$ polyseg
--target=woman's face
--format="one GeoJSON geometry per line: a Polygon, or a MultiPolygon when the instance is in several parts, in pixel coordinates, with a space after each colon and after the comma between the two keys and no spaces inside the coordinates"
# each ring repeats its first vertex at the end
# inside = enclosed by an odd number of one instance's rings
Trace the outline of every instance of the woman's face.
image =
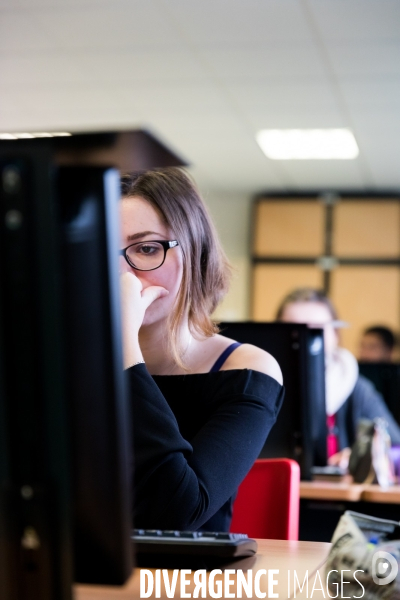
{"type": "MultiPolygon", "coordinates": [[[[172,311],[179,292],[183,274],[183,259],[181,250],[179,246],[168,249],[164,264],[157,269],[150,271],[138,271],[129,266],[123,258],[124,263],[123,267],[133,272],[141,282],[144,289],[150,286],[161,286],[170,291],[168,295],[153,302],[146,311],[145,317],[142,326],[147,326],[166,319],[172,311]]],[[[121,199],[120,208],[121,212],[122,244],[123,249],[134,242],[163,240],[170,241],[176,239],[173,233],[165,223],[157,211],[147,201],[140,197],[130,197],[121,199]]]]}
{"type": "Polygon", "coordinates": [[[318,302],[294,302],[287,305],[284,309],[281,319],[281,321],[307,324],[310,327],[322,327],[324,330],[324,336],[325,356],[330,357],[338,346],[338,337],[336,329],[331,325],[333,318],[328,308],[325,304],[318,302]]]}

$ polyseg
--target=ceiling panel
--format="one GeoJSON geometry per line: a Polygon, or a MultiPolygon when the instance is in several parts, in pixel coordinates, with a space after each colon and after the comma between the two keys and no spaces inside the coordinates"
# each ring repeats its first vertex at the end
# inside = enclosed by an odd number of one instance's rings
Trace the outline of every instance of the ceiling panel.
{"type": "Polygon", "coordinates": [[[309,189],[322,190],[333,189],[337,190],[344,189],[363,189],[371,187],[371,183],[364,177],[357,160],[348,161],[344,160],[329,161],[317,160],[311,161],[286,161],[289,174],[294,183],[293,189],[309,189]]]}
{"type": "Polygon", "coordinates": [[[242,111],[245,119],[252,127],[254,132],[264,128],[274,129],[287,128],[339,128],[348,126],[348,122],[338,108],[334,106],[326,107],[305,104],[293,103],[284,107],[264,108],[260,107],[242,111]]]}
{"type": "Polygon", "coordinates": [[[196,176],[216,189],[252,194],[261,189],[351,188],[400,185],[399,149],[400,63],[400,0],[231,0],[13,0],[0,0],[0,128],[5,131],[28,129],[94,129],[146,127],[193,163],[196,176]],[[263,128],[352,127],[361,149],[357,161],[269,161],[255,143],[255,131],[263,128]]]}
{"type": "Polygon", "coordinates": [[[314,44],[309,41],[301,43],[294,43],[289,46],[285,43],[266,44],[262,47],[251,48],[234,46],[221,48],[209,48],[199,53],[206,61],[216,76],[223,80],[234,80],[238,79],[247,81],[252,79],[257,80],[267,78],[274,78],[274,80],[285,80],[289,77],[297,80],[306,77],[325,79],[324,65],[321,61],[318,51],[314,44]]]}
{"type": "Polygon", "coordinates": [[[200,2],[196,0],[158,0],[159,4],[167,8],[180,25],[187,39],[203,49],[211,45],[219,47],[225,44],[253,45],[278,41],[292,40],[293,42],[304,41],[309,38],[309,27],[306,20],[299,0],[245,0],[204,0],[200,2]]]}
{"type": "Polygon", "coordinates": [[[22,51],[26,50],[43,51],[52,52],[54,45],[54,36],[49,36],[43,25],[40,15],[29,11],[16,11],[10,12],[6,11],[2,11],[0,15],[0,52],[2,56],[6,55],[11,56],[17,55],[22,51]]]}
{"type": "Polygon", "coordinates": [[[330,59],[336,74],[339,78],[350,77],[362,78],[383,77],[398,78],[400,75],[400,41],[396,40],[385,42],[372,42],[367,40],[359,43],[354,42],[348,43],[328,43],[326,44],[330,59]]]}
{"type": "Polygon", "coordinates": [[[382,77],[381,78],[365,79],[341,80],[340,86],[344,98],[349,108],[356,113],[359,111],[374,108],[382,114],[387,110],[399,109],[400,105],[400,78],[396,80],[390,78],[382,77]]]}
{"type": "Polygon", "coordinates": [[[100,48],[134,48],[143,47],[155,49],[161,47],[180,47],[181,41],[175,27],[151,1],[133,0],[129,3],[101,3],[94,11],[93,6],[84,4],[74,7],[56,6],[52,8],[9,12],[4,10],[1,28],[1,48],[8,51],[28,50],[40,47],[39,41],[41,36],[51,41],[53,49],[100,48]]]}
{"type": "Polygon", "coordinates": [[[278,82],[273,81],[264,81],[244,83],[236,83],[226,82],[225,87],[231,93],[238,105],[247,110],[258,110],[262,108],[266,110],[272,110],[298,106],[315,107],[323,107],[329,109],[336,109],[336,102],[332,90],[332,86],[328,81],[324,82],[304,81],[300,83],[284,83],[278,82]]]}
{"type": "Polygon", "coordinates": [[[113,49],[108,51],[102,50],[85,50],[53,53],[40,56],[30,53],[29,55],[0,58],[1,87],[30,85],[36,87],[43,85],[57,83],[67,85],[89,86],[95,83],[107,84],[114,83],[124,84],[126,81],[131,88],[133,80],[137,86],[147,82],[170,82],[174,80],[204,80],[207,76],[200,63],[190,55],[174,50],[153,51],[133,50],[126,51],[113,49]]]}
{"type": "Polygon", "coordinates": [[[349,41],[385,42],[399,39],[400,15],[400,2],[395,0],[303,0],[305,6],[309,8],[324,40],[349,41]]]}

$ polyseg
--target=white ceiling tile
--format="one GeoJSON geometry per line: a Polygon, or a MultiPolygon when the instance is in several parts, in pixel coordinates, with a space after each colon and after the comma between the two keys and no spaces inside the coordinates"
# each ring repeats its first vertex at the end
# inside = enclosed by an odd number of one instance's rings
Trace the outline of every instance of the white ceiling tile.
{"type": "Polygon", "coordinates": [[[326,44],[332,65],[337,76],[342,77],[354,77],[358,78],[367,77],[394,77],[398,78],[400,75],[400,38],[398,41],[384,42],[372,42],[368,40],[358,43],[354,42],[350,43],[328,43],[326,44]]]}
{"type": "Polygon", "coordinates": [[[0,0],[0,7],[4,7],[10,10],[20,10],[21,8],[30,10],[62,8],[74,7],[78,6],[81,8],[98,8],[101,6],[114,6],[118,4],[122,5],[134,2],[136,0],[0,0]]]}
{"type": "Polygon", "coordinates": [[[240,0],[170,0],[164,1],[159,0],[159,4],[172,13],[187,39],[203,48],[212,45],[220,46],[228,43],[236,45],[268,43],[279,40],[303,41],[309,39],[309,29],[302,10],[299,0],[240,0]]]}
{"type": "Polygon", "coordinates": [[[184,81],[171,82],[164,84],[157,82],[153,82],[147,85],[139,85],[129,88],[125,87],[129,93],[129,101],[140,110],[149,115],[189,115],[194,119],[200,114],[213,110],[223,111],[227,109],[226,100],[220,89],[209,82],[202,82],[194,81],[187,85],[184,81]]]}
{"type": "Polygon", "coordinates": [[[393,107],[392,109],[383,111],[378,109],[361,110],[355,111],[352,117],[352,120],[356,128],[363,132],[368,133],[371,137],[380,136],[383,131],[386,135],[396,135],[400,128],[400,112],[397,107],[393,107]]]}
{"type": "Polygon", "coordinates": [[[2,56],[6,55],[12,55],[22,50],[46,51],[51,52],[54,44],[54,36],[48,34],[47,30],[43,26],[40,15],[30,11],[20,12],[21,11],[5,12],[2,11],[0,15],[0,52],[2,56]]]}
{"type": "Polygon", "coordinates": [[[285,161],[288,172],[294,183],[295,189],[307,189],[322,190],[333,189],[337,190],[344,189],[365,189],[370,183],[363,179],[361,170],[356,160],[352,161],[339,160],[333,161],[328,161],[316,160],[310,161],[285,161]]]}
{"type": "Polygon", "coordinates": [[[255,132],[261,129],[281,129],[334,128],[349,127],[349,122],[340,113],[340,111],[332,107],[328,108],[323,107],[319,108],[301,105],[303,106],[289,106],[278,109],[271,110],[265,109],[255,109],[247,111],[243,111],[244,118],[252,127],[255,132]]]}
{"type": "Polygon", "coordinates": [[[387,128],[383,127],[380,131],[366,130],[360,133],[358,137],[365,157],[368,163],[376,185],[383,188],[394,187],[400,188],[400,171],[399,167],[400,145],[400,124],[395,127],[391,126],[387,128]]]}
{"type": "Polygon", "coordinates": [[[185,136],[185,138],[191,138],[195,142],[201,138],[207,140],[210,136],[215,137],[219,137],[249,135],[246,125],[242,123],[232,111],[226,110],[208,110],[202,113],[198,113],[195,119],[191,114],[174,113],[168,114],[168,118],[162,115],[158,117],[153,117],[152,122],[154,126],[162,128],[167,132],[169,137],[173,135],[185,136]]]}
{"type": "Polygon", "coordinates": [[[74,7],[64,11],[60,10],[49,12],[43,15],[48,30],[57,31],[57,41],[59,47],[70,48],[136,48],[141,47],[154,48],[166,46],[171,47],[181,46],[176,30],[159,10],[155,7],[151,1],[135,1],[130,4],[102,5],[94,10],[90,7],[86,8],[74,7]]]}
{"type": "Polygon", "coordinates": [[[261,81],[256,83],[252,82],[239,84],[228,82],[224,83],[227,89],[236,103],[245,110],[257,110],[262,109],[274,111],[289,108],[295,108],[299,106],[320,108],[331,110],[336,108],[336,101],[332,91],[332,86],[328,83],[316,83],[312,81],[307,82],[303,80],[301,83],[283,83],[272,80],[270,81],[261,81]]]}
{"type": "Polygon", "coordinates": [[[149,48],[172,47],[180,47],[181,41],[175,28],[155,6],[151,0],[144,2],[135,0],[130,3],[100,4],[94,11],[93,6],[69,7],[58,5],[49,10],[5,12],[2,20],[0,48],[8,52],[35,49],[39,47],[48,47],[48,40],[51,40],[53,49],[100,48],[130,48],[145,47],[149,48]],[[47,41],[47,45],[40,45],[39,41],[43,35],[47,41]]]}
{"type": "Polygon", "coordinates": [[[324,65],[314,45],[308,42],[287,44],[279,41],[274,44],[266,44],[261,47],[241,47],[237,45],[231,47],[217,48],[207,48],[199,53],[206,61],[213,73],[221,80],[229,80],[242,79],[247,80],[254,79],[273,78],[278,81],[290,78],[296,80],[303,77],[325,78],[324,65]]]}
{"type": "Polygon", "coordinates": [[[394,0],[307,0],[306,4],[308,5],[317,25],[322,38],[328,40],[347,41],[352,42],[362,40],[370,42],[400,40],[400,1],[394,0]]]}
{"type": "Polygon", "coordinates": [[[40,129],[44,128],[82,130],[147,127],[168,145],[194,163],[193,170],[207,186],[251,194],[261,189],[358,188],[399,184],[400,96],[400,0],[201,0],[0,0],[0,130],[40,129]],[[357,161],[268,161],[256,144],[253,134],[263,127],[336,127],[353,126],[362,153],[357,161]]]}
{"type": "Polygon", "coordinates": [[[1,86],[38,86],[55,84],[89,86],[96,82],[108,86],[115,83],[132,85],[134,81],[138,86],[140,82],[164,81],[170,84],[171,80],[204,80],[207,76],[200,63],[190,55],[174,50],[155,51],[131,50],[111,50],[107,51],[81,50],[51,53],[45,55],[32,53],[28,55],[0,57],[1,86]]]}
{"type": "Polygon", "coordinates": [[[359,111],[374,108],[380,111],[392,110],[400,107],[400,79],[383,78],[365,79],[341,80],[340,85],[341,91],[348,106],[355,114],[359,111]]]}

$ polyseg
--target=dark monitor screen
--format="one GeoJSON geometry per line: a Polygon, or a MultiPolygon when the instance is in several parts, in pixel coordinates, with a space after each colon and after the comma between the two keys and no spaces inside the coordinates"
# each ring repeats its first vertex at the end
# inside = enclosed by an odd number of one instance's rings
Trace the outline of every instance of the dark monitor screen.
{"type": "Polygon", "coordinates": [[[126,382],[123,374],[118,273],[119,228],[118,223],[119,175],[116,170],[103,168],[54,168],[51,144],[43,140],[0,142],[0,449],[0,586],[4,600],[22,597],[29,588],[31,598],[70,600],[72,581],[121,585],[132,572],[131,523],[131,492],[130,424],[126,382]]]}
{"type": "Polygon", "coordinates": [[[400,364],[396,363],[385,363],[359,362],[359,368],[360,374],[370,380],[382,395],[389,409],[400,425],[400,364]]]}
{"type": "Polygon", "coordinates": [[[220,324],[222,334],[243,343],[249,343],[259,347],[273,355],[281,367],[285,389],[285,397],[282,408],[261,452],[260,457],[266,458],[279,457],[293,458],[300,463],[302,479],[310,479],[312,466],[326,465],[327,458],[326,439],[325,376],[323,332],[319,329],[313,329],[301,324],[279,323],[232,322],[220,324]]]}

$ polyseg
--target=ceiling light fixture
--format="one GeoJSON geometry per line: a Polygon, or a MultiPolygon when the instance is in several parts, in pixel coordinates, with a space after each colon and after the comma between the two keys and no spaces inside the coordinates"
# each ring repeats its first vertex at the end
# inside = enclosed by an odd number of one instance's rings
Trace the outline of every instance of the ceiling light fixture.
{"type": "Polygon", "coordinates": [[[32,133],[24,132],[14,132],[12,133],[0,133],[0,140],[6,140],[25,139],[42,138],[65,137],[70,137],[72,134],[68,132],[30,132],[32,133]]]}
{"type": "Polygon", "coordinates": [[[273,160],[349,160],[354,159],[358,156],[359,150],[354,136],[350,129],[344,128],[340,129],[268,129],[260,130],[256,135],[256,139],[259,145],[266,156],[273,160]]]}

